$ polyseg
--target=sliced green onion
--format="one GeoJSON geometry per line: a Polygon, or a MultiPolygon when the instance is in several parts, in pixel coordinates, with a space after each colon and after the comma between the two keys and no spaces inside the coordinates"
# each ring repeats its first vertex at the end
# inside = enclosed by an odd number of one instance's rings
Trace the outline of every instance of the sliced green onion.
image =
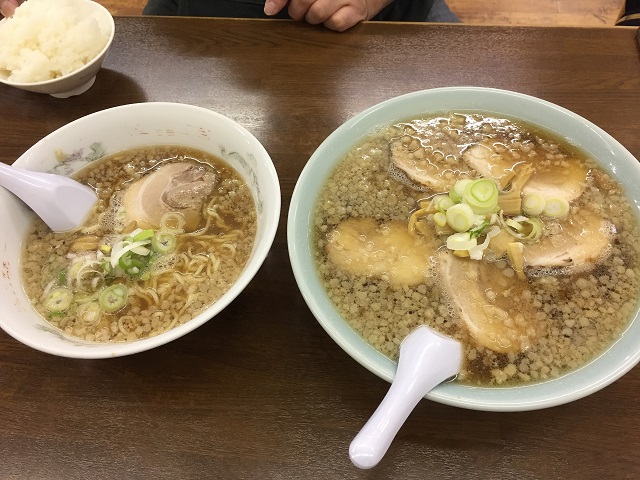
{"type": "Polygon", "coordinates": [[[477,246],[477,239],[471,237],[469,232],[461,232],[450,235],[447,239],[446,244],[448,249],[456,251],[459,250],[468,250],[476,246],[477,246]]]}
{"type": "Polygon", "coordinates": [[[126,286],[121,284],[115,284],[103,290],[100,294],[98,300],[100,308],[105,312],[109,313],[113,313],[124,307],[127,301],[128,294],[128,290],[126,286]]]}
{"type": "Polygon", "coordinates": [[[489,214],[498,211],[498,203],[499,191],[497,186],[493,180],[484,178],[471,181],[466,186],[462,198],[462,203],[469,205],[475,214],[489,214]]]}
{"type": "Polygon", "coordinates": [[[455,183],[453,187],[449,192],[449,197],[456,203],[461,202],[463,197],[464,192],[468,184],[473,181],[470,179],[460,179],[455,183]]]}
{"type": "Polygon", "coordinates": [[[163,254],[169,253],[175,249],[176,245],[176,237],[174,234],[167,232],[159,232],[153,236],[151,243],[152,249],[158,253],[163,254]]]}
{"type": "Polygon", "coordinates": [[[147,266],[150,260],[150,256],[146,255],[139,255],[135,254],[131,251],[120,257],[118,264],[121,269],[128,275],[133,276],[140,274],[141,269],[147,266]]]}
{"type": "Polygon", "coordinates": [[[492,238],[500,233],[500,227],[494,226],[486,232],[485,240],[481,243],[469,249],[469,257],[473,260],[482,260],[484,251],[488,247],[492,238]]]}
{"type": "MultiPolygon", "coordinates": [[[[149,244],[149,240],[142,240],[144,241],[130,243],[120,242],[113,246],[112,253],[110,260],[111,266],[115,268],[118,264],[121,257],[126,254],[130,251],[135,251],[138,247],[142,247],[149,244]]],[[[138,251],[147,253],[137,253],[141,255],[146,255],[150,253],[149,249],[145,248],[142,250],[138,250],[138,251]]]]}
{"type": "Polygon", "coordinates": [[[490,222],[488,221],[483,221],[479,226],[472,228],[469,232],[472,238],[476,238],[479,237],[490,224],[490,222]]]}
{"type": "Polygon", "coordinates": [[[149,253],[152,251],[150,249],[145,247],[146,246],[139,246],[134,248],[133,249],[132,247],[131,252],[141,256],[145,256],[150,254],[149,253]]]}
{"type": "Polygon", "coordinates": [[[545,208],[546,202],[545,198],[541,195],[537,193],[532,193],[523,196],[522,203],[522,207],[524,215],[534,216],[538,216],[543,212],[545,208]]]}
{"type": "Polygon", "coordinates": [[[78,304],[83,304],[89,302],[93,302],[97,301],[99,294],[98,292],[93,292],[91,293],[77,293],[74,297],[74,301],[78,304]]]}
{"type": "Polygon", "coordinates": [[[531,218],[519,216],[509,219],[504,219],[501,211],[498,218],[498,222],[504,231],[521,241],[529,242],[537,240],[541,236],[542,232],[543,224],[541,220],[535,217],[531,218]],[[517,225],[517,227],[510,226],[512,225],[517,225]]]}
{"type": "Polygon", "coordinates": [[[102,314],[99,304],[95,302],[89,302],[81,305],[77,308],[76,313],[77,318],[83,326],[91,326],[96,324],[100,321],[102,314]]]}
{"type": "Polygon", "coordinates": [[[440,227],[443,227],[447,225],[447,218],[445,213],[441,212],[438,212],[433,215],[433,219],[434,223],[440,227]]]}
{"type": "Polygon", "coordinates": [[[66,282],[67,286],[71,287],[73,281],[77,280],[83,267],[85,262],[83,258],[78,257],[72,261],[68,268],[65,276],[66,278],[66,282]]]}
{"type": "Polygon", "coordinates": [[[112,267],[110,262],[108,261],[104,263],[103,263],[102,267],[105,275],[110,275],[113,273],[114,267],[112,267]]]}
{"type": "Polygon", "coordinates": [[[66,311],[70,306],[73,299],[73,295],[71,291],[67,288],[60,287],[52,290],[48,295],[44,302],[45,308],[50,312],[54,313],[58,313],[66,311]]]}
{"type": "Polygon", "coordinates": [[[439,200],[437,206],[438,210],[443,211],[443,212],[455,204],[455,202],[449,197],[444,195],[439,197],[439,200]]]}
{"type": "Polygon", "coordinates": [[[142,228],[137,228],[126,234],[125,235],[123,239],[126,241],[131,242],[133,241],[133,237],[144,230],[140,229],[142,228]]]}
{"type": "Polygon", "coordinates": [[[181,213],[175,212],[171,212],[164,214],[160,221],[161,230],[170,230],[178,233],[182,233],[184,231],[183,228],[186,222],[184,217],[181,213]]]}
{"type": "Polygon", "coordinates": [[[544,210],[544,214],[550,217],[555,218],[560,218],[565,216],[569,213],[570,207],[569,202],[565,198],[561,197],[554,197],[546,199],[546,204],[544,210]]]}
{"type": "Polygon", "coordinates": [[[130,254],[128,255],[124,255],[120,257],[118,264],[122,270],[126,273],[130,275],[134,275],[139,272],[139,268],[146,264],[140,260],[139,257],[130,254]]]}
{"type": "Polygon", "coordinates": [[[151,229],[146,229],[148,230],[143,230],[133,236],[133,241],[136,242],[145,240],[149,239],[154,236],[154,231],[151,229]]]}
{"type": "Polygon", "coordinates": [[[505,220],[505,224],[510,227],[519,232],[523,231],[524,227],[520,222],[515,220],[515,219],[510,218],[510,219],[505,220]]]}
{"type": "Polygon", "coordinates": [[[132,260],[131,255],[122,255],[118,261],[118,265],[125,271],[130,268],[131,268],[132,264],[132,260]]]}
{"type": "Polygon", "coordinates": [[[460,203],[449,208],[446,213],[447,224],[457,232],[465,232],[474,226],[475,216],[473,210],[468,204],[460,203]]]}

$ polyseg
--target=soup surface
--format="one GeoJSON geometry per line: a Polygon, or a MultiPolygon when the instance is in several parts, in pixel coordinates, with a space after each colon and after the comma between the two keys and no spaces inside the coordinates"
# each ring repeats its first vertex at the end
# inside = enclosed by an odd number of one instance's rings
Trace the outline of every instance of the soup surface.
{"type": "Polygon", "coordinates": [[[74,231],[54,233],[38,218],[27,234],[22,261],[23,286],[36,310],[54,326],[70,335],[96,342],[131,341],[156,335],[189,321],[223,295],[240,275],[251,253],[256,233],[257,214],[252,194],[240,175],[224,161],[201,150],[177,146],[161,146],[134,149],[107,156],[91,163],[76,173],[74,178],[96,190],[100,201],[83,226],[74,231]]]}
{"type": "Polygon", "coordinates": [[[473,113],[455,113],[416,119],[379,129],[352,148],[330,176],[317,201],[313,239],[318,272],[330,299],[356,332],[383,354],[396,360],[402,338],[423,323],[462,342],[465,362],[456,381],[476,385],[515,385],[557,377],[586,363],[602,352],[621,335],[636,308],[640,285],[638,225],[634,210],[618,184],[581,151],[549,133],[520,122],[473,113]]]}

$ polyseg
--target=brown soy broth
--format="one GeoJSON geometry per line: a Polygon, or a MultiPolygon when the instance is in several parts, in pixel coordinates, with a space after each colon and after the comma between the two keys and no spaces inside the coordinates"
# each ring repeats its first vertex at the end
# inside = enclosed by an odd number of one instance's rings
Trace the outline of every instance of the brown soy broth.
{"type": "MultiPolygon", "coordinates": [[[[454,113],[407,121],[379,129],[355,146],[337,166],[318,197],[312,234],[318,273],[330,299],[352,328],[384,355],[397,360],[401,340],[416,327],[425,324],[462,342],[465,352],[465,361],[457,381],[474,385],[510,385],[531,383],[557,377],[588,362],[608,348],[623,331],[636,309],[640,283],[637,237],[640,232],[635,212],[620,186],[578,148],[539,128],[515,120],[472,113],[454,113]],[[418,138],[415,148],[426,162],[449,161],[451,174],[456,174],[456,161],[466,147],[488,140],[507,155],[533,161],[542,172],[555,164],[571,166],[573,161],[588,170],[584,192],[572,205],[572,213],[595,212],[613,223],[617,232],[611,244],[609,255],[594,268],[572,272],[542,269],[520,286],[514,287],[514,271],[503,257],[490,259],[497,280],[493,302],[502,308],[514,310],[525,304],[542,336],[520,353],[498,353],[477,344],[462,323],[454,305],[444,292],[435,254],[426,261],[424,280],[414,285],[392,284],[384,273],[376,276],[355,274],[333,263],[327,256],[328,243],[337,226],[349,218],[373,218],[380,226],[390,222],[402,222],[406,225],[418,202],[437,193],[417,183],[391,164],[389,148],[391,141],[407,137],[407,145],[418,138]]],[[[435,243],[435,249],[442,249],[442,241],[436,238],[423,241],[435,243]]],[[[546,228],[559,228],[552,221],[546,228]]]]}
{"type": "MultiPolygon", "coordinates": [[[[250,256],[257,229],[257,212],[251,191],[238,173],[222,159],[198,149],[174,145],[140,147],[113,154],[91,162],[73,175],[77,180],[94,188],[99,198],[98,207],[81,229],[70,232],[54,233],[38,218],[27,234],[21,265],[25,291],[37,312],[55,327],[72,336],[91,341],[102,342],[132,341],[157,335],[189,321],[221,297],[238,278],[250,256]],[[78,316],[75,306],[64,312],[53,314],[45,308],[44,301],[48,286],[68,287],[59,278],[62,272],[69,272],[69,248],[82,237],[95,236],[99,245],[106,243],[119,231],[116,227],[121,194],[138,180],[171,163],[192,164],[216,175],[212,192],[203,200],[202,217],[191,231],[176,233],[176,250],[153,264],[149,278],[124,279],[119,277],[112,282],[126,284],[129,291],[128,304],[116,313],[103,313],[96,324],[87,324],[78,316]]],[[[71,287],[74,296],[97,297],[96,292],[79,292],[71,287]]],[[[95,249],[91,252],[79,252],[78,256],[97,253],[95,249]]]]}

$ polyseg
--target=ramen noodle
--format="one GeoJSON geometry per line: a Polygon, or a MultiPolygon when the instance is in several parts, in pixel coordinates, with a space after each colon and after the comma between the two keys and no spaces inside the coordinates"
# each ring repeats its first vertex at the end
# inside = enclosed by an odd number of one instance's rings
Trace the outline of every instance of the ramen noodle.
{"type": "Polygon", "coordinates": [[[72,336],[91,341],[104,342],[132,341],[157,335],[189,321],[221,297],[239,277],[251,253],[256,233],[257,214],[251,192],[239,174],[221,159],[200,150],[176,146],[138,148],[111,155],[91,163],[75,174],[77,180],[94,188],[100,199],[89,219],[78,229],[61,233],[53,232],[38,218],[27,234],[22,262],[24,288],[35,309],[54,326],[72,336]]]}

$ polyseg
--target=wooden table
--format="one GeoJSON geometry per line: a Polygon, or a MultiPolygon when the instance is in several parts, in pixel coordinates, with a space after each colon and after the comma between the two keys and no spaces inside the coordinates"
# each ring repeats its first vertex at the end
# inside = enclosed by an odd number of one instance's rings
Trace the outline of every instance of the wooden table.
{"type": "Polygon", "coordinates": [[[222,314],[190,334],[161,348],[123,358],[90,361],[60,358],[32,350],[0,332],[0,479],[202,479],[206,478],[299,479],[631,479],[640,478],[640,368],[636,368],[604,390],[571,404],[529,413],[491,413],[465,410],[422,400],[380,464],[372,471],[361,471],[350,465],[348,444],[387,392],[388,384],[362,368],[332,341],[309,312],[296,286],[288,260],[285,221],[294,184],[307,159],[326,136],[351,116],[378,102],[411,91],[443,86],[470,85],[509,89],[537,96],[572,110],[607,130],[640,159],[640,55],[633,28],[515,28],[406,24],[364,24],[344,34],[287,21],[137,18],[117,18],[115,42],[93,88],[83,95],[65,100],[0,87],[0,161],[10,163],[44,135],[81,116],[116,105],[152,101],[184,102],[210,108],[232,118],[252,131],[272,155],[282,183],[283,207],[279,232],[264,266],[245,291],[222,314]]]}

